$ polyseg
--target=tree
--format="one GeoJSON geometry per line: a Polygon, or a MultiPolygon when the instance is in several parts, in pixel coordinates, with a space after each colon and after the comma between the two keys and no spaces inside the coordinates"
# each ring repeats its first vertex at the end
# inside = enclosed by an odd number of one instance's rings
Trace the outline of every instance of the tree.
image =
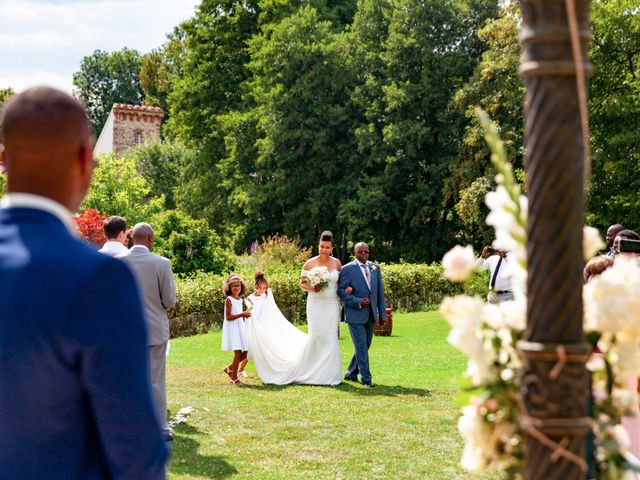
{"type": "Polygon", "coordinates": [[[164,122],[169,119],[169,110],[168,97],[173,91],[175,85],[184,73],[183,63],[186,50],[185,43],[186,32],[180,24],[168,36],[167,42],[159,48],[152,50],[141,58],[140,81],[144,94],[144,100],[147,105],[158,106],[165,111],[164,122]]]}
{"type": "Polygon", "coordinates": [[[84,57],[81,62],[80,70],[73,75],[74,92],[85,105],[96,136],[98,136],[114,103],[140,104],[143,98],[143,92],[140,82],[140,67],[141,57],[137,51],[125,47],[122,50],[110,53],[96,49],[92,55],[84,57]]]}
{"type": "Polygon", "coordinates": [[[452,236],[451,213],[454,203],[443,199],[443,187],[456,154],[456,146],[462,124],[462,114],[448,107],[455,92],[469,77],[483,49],[483,42],[477,38],[476,31],[495,11],[496,1],[427,1],[403,0],[386,7],[376,0],[361,2],[353,27],[354,63],[368,75],[354,92],[364,110],[365,120],[358,129],[359,149],[365,155],[363,162],[372,166],[371,173],[363,177],[365,188],[359,188],[356,199],[346,204],[349,210],[343,215],[354,220],[351,237],[368,230],[376,241],[376,251],[387,250],[387,255],[394,257],[433,259],[441,257],[452,236]],[[368,47],[357,48],[358,39],[364,39],[368,47]]]}
{"type": "Polygon", "coordinates": [[[148,220],[154,229],[154,252],[172,259],[172,268],[175,273],[191,273],[199,270],[207,272],[220,273],[232,271],[236,265],[233,255],[223,246],[220,238],[208,225],[205,219],[194,219],[179,211],[169,210],[157,214],[148,220]]]}
{"type": "Polygon", "coordinates": [[[15,94],[15,91],[10,87],[6,88],[0,89],[0,106],[2,106],[9,98],[10,97],[15,94]]]}
{"type": "Polygon", "coordinates": [[[131,155],[126,155],[118,157],[113,154],[100,155],[97,159],[98,166],[94,171],[92,184],[80,209],[92,208],[107,215],[118,215],[124,217],[130,225],[143,221],[147,221],[154,214],[162,210],[164,201],[163,197],[151,197],[151,185],[137,172],[135,161],[131,155]]]}
{"type": "Polygon", "coordinates": [[[462,222],[462,228],[455,234],[459,241],[472,242],[478,249],[492,239],[493,231],[484,221],[487,211],[484,201],[484,193],[493,186],[493,181],[487,186],[487,179],[495,175],[484,136],[484,132],[474,112],[476,106],[481,106],[500,127],[500,133],[510,162],[518,169],[523,169],[523,117],[524,85],[517,71],[520,63],[521,50],[519,39],[521,16],[517,2],[508,2],[501,8],[497,18],[489,20],[478,33],[479,38],[487,43],[487,48],[467,83],[458,90],[452,103],[454,107],[465,114],[468,122],[457,151],[457,157],[450,167],[450,175],[445,183],[444,196],[448,200],[456,203],[456,211],[462,222]]]}
{"type": "Polygon", "coordinates": [[[258,0],[243,1],[233,0],[204,0],[193,18],[183,24],[186,51],[184,55],[182,78],[174,84],[172,92],[168,98],[170,118],[166,125],[167,136],[179,140],[197,153],[185,167],[184,180],[175,191],[176,203],[180,209],[195,217],[207,219],[210,224],[222,228],[226,225],[227,195],[222,188],[217,164],[225,155],[224,135],[220,126],[220,117],[236,109],[240,109],[243,101],[241,87],[248,76],[246,65],[249,59],[246,41],[257,31],[258,0]]]}
{"type": "Polygon", "coordinates": [[[588,212],[587,221],[603,230],[612,223],[621,223],[630,228],[640,228],[640,201],[637,194],[640,189],[640,180],[636,173],[640,165],[640,16],[637,2],[633,0],[599,0],[592,3],[591,23],[593,32],[593,39],[590,55],[594,68],[594,75],[590,81],[589,96],[590,123],[593,158],[591,182],[587,199],[588,212]]]}
{"type": "Polygon", "coordinates": [[[174,191],[181,181],[184,168],[194,153],[177,142],[162,141],[145,144],[135,149],[131,154],[135,162],[136,168],[139,173],[146,181],[155,196],[163,196],[165,201],[165,209],[175,209],[174,191]]]}
{"type": "MultiPolygon", "coordinates": [[[[330,22],[322,21],[316,9],[305,7],[269,28],[268,32],[255,36],[249,43],[252,60],[248,66],[253,76],[248,85],[249,94],[256,104],[254,116],[258,139],[247,136],[256,148],[241,150],[255,156],[253,162],[237,157],[233,163],[242,172],[247,166],[250,172],[234,191],[246,188],[247,200],[244,211],[248,221],[247,241],[278,232],[292,237],[299,235],[308,243],[315,243],[322,229],[331,229],[338,240],[344,237],[345,230],[335,215],[340,203],[351,191],[353,182],[345,172],[353,171],[355,146],[351,121],[352,109],[349,97],[350,75],[344,67],[344,55],[335,39],[330,22]]],[[[237,156],[239,151],[236,147],[232,152],[237,156]]]]}

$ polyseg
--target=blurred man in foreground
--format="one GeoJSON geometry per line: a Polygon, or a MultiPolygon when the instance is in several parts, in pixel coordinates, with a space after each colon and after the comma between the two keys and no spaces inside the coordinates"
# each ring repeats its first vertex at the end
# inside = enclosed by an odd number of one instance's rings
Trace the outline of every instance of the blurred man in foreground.
{"type": "Polygon", "coordinates": [[[4,149],[0,156],[7,173],[7,192],[0,205],[0,479],[163,479],[167,453],[153,408],[147,371],[146,332],[140,300],[133,276],[124,263],[97,252],[76,238],[71,212],[78,208],[87,192],[93,168],[91,128],[83,108],[79,102],[66,94],[49,88],[33,88],[13,97],[4,105],[0,118],[4,149]]]}

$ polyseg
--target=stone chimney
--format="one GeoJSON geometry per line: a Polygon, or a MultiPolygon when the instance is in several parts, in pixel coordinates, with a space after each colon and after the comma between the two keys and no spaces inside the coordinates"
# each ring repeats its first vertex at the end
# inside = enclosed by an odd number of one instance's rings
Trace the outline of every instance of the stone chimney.
{"type": "Polygon", "coordinates": [[[94,154],[106,152],[113,152],[120,155],[132,148],[144,143],[160,141],[161,123],[165,113],[161,108],[156,107],[122,104],[114,104],[96,144],[94,148],[94,154]]]}

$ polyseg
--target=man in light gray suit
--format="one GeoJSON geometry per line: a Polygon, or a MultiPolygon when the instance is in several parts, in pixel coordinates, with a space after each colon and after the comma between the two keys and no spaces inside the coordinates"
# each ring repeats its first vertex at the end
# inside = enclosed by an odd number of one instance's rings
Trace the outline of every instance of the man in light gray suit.
{"type": "Polygon", "coordinates": [[[172,439],[167,419],[166,381],[166,357],[169,338],[169,322],[166,310],[174,306],[176,302],[176,288],[171,266],[171,261],[164,257],[151,253],[154,233],[152,227],[145,223],[138,223],[133,227],[132,238],[133,246],[129,251],[116,257],[126,262],[133,272],[141,293],[148,333],[150,377],[154,402],[161,428],[167,441],[172,439]]]}

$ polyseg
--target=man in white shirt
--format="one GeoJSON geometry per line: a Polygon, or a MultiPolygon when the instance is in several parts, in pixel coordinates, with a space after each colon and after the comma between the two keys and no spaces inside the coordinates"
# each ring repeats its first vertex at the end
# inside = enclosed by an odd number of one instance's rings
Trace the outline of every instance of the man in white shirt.
{"type": "Polygon", "coordinates": [[[114,257],[127,252],[128,250],[124,243],[126,239],[127,223],[124,218],[117,216],[110,216],[104,223],[104,231],[107,241],[98,252],[114,257]]]}
{"type": "Polygon", "coordinates": [[[489,292],[487,298],[488,303],[497,303],[509,300],[514,300],[511,283],[511,274],[509,262],[509,253],[505,251],[501,251],[488,247],[484,247],[480,257],[475,264],[481,265],[489,269],[490,273],[490,277],[489,292]]]}

